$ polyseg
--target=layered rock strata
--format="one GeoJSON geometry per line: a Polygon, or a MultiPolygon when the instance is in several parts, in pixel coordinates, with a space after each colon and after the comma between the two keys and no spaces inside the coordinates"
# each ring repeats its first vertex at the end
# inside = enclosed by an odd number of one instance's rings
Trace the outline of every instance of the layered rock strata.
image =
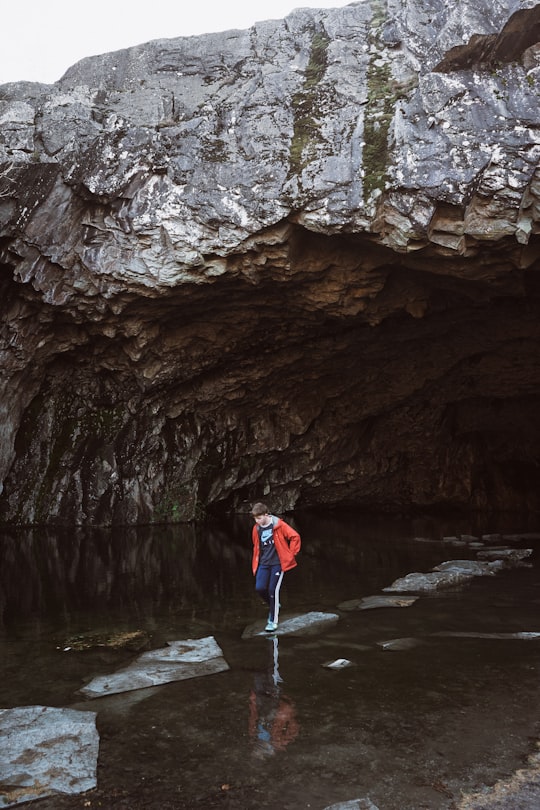
{"type": "Polygon", "coordinates": [[[540,75],[540,6],[529,0],[474,0],[452,5],[433,0],[365,0],[337,10],[303,9],[243,31],[157,41],[78,62],[54,85],[19,83],[0,86],[0,248],[1,322],[0,441],[1,519],[16,523],[124,523],[188,520],[267,496],[275,509],[351,503],[370,509],[440,508],[537,510],[540,498],[539,353],[540,75]]]}

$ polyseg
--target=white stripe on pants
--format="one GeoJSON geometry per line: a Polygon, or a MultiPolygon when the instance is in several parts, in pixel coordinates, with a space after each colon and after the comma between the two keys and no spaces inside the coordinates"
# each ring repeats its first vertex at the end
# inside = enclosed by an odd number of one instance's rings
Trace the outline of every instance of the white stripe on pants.
{"type": "Polygon", "coordinates": [[[273,621],[278,624],[280,603],[279,598],[280,589],[283,579],[284,573],[282,570],[279,574],[279,578],[275,590],[275,595],[274,614],[273,621]]]}

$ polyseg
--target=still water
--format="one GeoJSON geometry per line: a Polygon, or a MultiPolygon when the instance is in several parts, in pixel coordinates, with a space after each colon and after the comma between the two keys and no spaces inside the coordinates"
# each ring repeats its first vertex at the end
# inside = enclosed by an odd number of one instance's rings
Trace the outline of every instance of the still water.
{"type": "MultiPolygon", "coordinates": [[[[540,735],[540,642],[439,636],[441,632],[509,633],[540,630],[540,569],[536,551],[529,566],[474,580],[463,588],[422,597],[411,607],[341,613],[339,622],[315,635],[241,640],[243,629],[267,613],[254,592],[250,563],[250,520],[239,518],[211,525],[61,530],[31,529],[0,532],[0,708],[39,704],[96,711],[100,743],[97,790],[80,796],[47,798],[30,804],[38,810],[81,808],[233,808],[237,810],[319,810],[338,802],[367,796],[381,810],[451,810],[465,792],[478,790],[522,767],[540,735]],[[77,691],[93,677],[121,669],[140,653],[133,650],[99,647],[65,650],[77,635],[145,631],[152,649],[174,640],[214,635],[231,669],[211,676],[85,701],[77,691]],[[413,649],[385,651],[377,643],[404,637],[420,641],[413,649]],[[325,669],[324,664],[342,657],[353,663],[342,670],[325,669]]],[[[538,530],[515,521],[401,520],[341,513],[333,516],[302,513],[286,518],[301,532],[303,546],[297,570],[284,575],[281,614],[335,610],[342,601],[378,594],[397,578],[413,571],[427,571],[444,560],[475,556],[440,542],[447,535],[538,530]]]]}

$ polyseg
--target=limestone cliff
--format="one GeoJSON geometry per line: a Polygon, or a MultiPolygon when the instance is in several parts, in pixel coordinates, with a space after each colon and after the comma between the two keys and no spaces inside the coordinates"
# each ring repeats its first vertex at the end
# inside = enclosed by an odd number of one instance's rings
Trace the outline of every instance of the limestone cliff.
{"type": "Polygon", "coordinates": [[[79,61],[54,85],[19,83],[0,86],[0,267],[1,271],[0,516],[6,522],[120,523],[185,520],[268,496],[276,510],[309,504],[351,504],[385,510],[434,507],[537,510],[540,505],[539,345],[540,87],[540,6],[530,0],[364,0],[336,10],[299,9],[283,20],[258,24],[249,30],[159,41],[79,61]]]}

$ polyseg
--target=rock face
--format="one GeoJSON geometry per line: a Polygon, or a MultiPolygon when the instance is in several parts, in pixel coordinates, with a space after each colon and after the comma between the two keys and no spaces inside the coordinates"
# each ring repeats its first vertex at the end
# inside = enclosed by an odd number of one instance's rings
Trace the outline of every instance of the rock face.
{"type": "Polygon", "coordinates": [[[6,522],[118,523],[189,520],[209,510],[232,509],[269,494],[275,510],[310,504],[354,503],[375,509],[442,507],[538,510],[540,497],[539,352],[540,78],[540,6],[529,0],[465,0],[457,5],[433,0],[365,0],[337,10],[296,10],[284,20],[257,24],[251,30],[159,41],[80,61],[55,85],[20,83],[0,86],[0,261],[1,273],[0,516],[6,522]]]}

